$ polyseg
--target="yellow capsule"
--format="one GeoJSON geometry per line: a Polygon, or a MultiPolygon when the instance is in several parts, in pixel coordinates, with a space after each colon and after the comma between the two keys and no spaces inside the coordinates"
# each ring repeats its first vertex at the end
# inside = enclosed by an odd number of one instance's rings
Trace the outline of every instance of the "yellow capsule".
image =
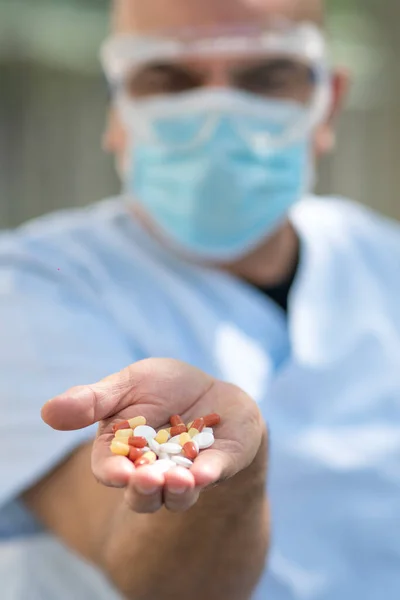
{"type": "Polygon", "coordinates": [[[141,416],[140,416],[129,419],[128,420],[129,426],[133,429],[138,426],[145,425],[146,425],[147,422],[145,417],[141,416]]]}
{"type": "Polygon", "coordinates": [[[129,445],[123,442],[116,439],[114,439],[111,444],[110,448],[112,453],[117,455],[128,456],[130,448],[129,445]]]}
{"type": "Polygon", "coordinates": [[[155,438],[154,438],[159,444],[166,443],[170,438],[170,434],[166,429],[162,429],[160,430],[159,430],[155,438]]]}
{"type": "Polygon", "coordinates": [[[133,436],[133,430],[131,429],[120,429],[115,432],[115,439],[119,439],[121,440],[125,439],[127,440],[128,438],[133,436]]]}
{"type": "Polygon", "coordinates": [[[183,447],[187,442],[191,442],[191,436],[188,434],[190,433],[181,433],[179,437],[179,445],[183,447]]]}
{"type": "Polygon", "coordinates": [[[187,426],[186,424],[188,431],[189,431],[194,421],[190,421],[192,422],[187,423],[187,426]]]}
{"type": "Polygon", "coordinates": [[[188,432],[188,433],[190,437],[191,438],[192,438],[199,434],[199,430],[198,430],[195,428],[190,428],[188,432]]]}
{"type": "Polygon", "coordinates": [[[157,456],[154,452],[150,451],[146,451],[140,458],[135,461],[134,465],[137,467],[144,466],[152,464],[157,461],[157,456]]]}

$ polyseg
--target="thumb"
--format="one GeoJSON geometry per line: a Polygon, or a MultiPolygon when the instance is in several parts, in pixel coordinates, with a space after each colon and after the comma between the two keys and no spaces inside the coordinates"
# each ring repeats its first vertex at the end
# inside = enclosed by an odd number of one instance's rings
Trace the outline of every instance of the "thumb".
{"type": "Polygon", "coordinates": [[[79,386],[71,388],[66,392],[51,399],[43,406],[41,413],[42,418],[46,424],[57,430],[74,430],[87,427],[118,412],[130,404],[129,392],[135,389],[135,376],[132,367],[128,367],[94,384],[79,386]]]}

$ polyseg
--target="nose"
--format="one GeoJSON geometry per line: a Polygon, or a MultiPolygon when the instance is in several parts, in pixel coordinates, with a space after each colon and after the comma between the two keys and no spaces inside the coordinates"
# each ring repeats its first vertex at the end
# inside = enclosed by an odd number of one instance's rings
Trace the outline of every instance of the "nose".
{"type": "Polygon", "coordinates": [[[230,80],[228,66],[222,61],[220,62],[215,62],[210,69],[207,78],[205,82],[204,87],[209,88],[213,88],[217,87],[222,88],[227,88],[231,86],[230,80]]]}

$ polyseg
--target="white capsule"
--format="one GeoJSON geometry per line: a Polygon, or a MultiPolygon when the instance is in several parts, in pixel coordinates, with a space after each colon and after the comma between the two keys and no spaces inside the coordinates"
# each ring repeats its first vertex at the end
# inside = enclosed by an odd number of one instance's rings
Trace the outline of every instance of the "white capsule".
{"type": "Polygon", "coordinates": [[[144,437],[147,441],[148,442],[150,441],[149,440],[154,438],[157,434],[157,432],[151,427],[147,425],[143,425],[136,427],[134,430],[134,436],[144,437]]]}
{"type": "Polygon", "coordinates": [[[202,431],[202,433],[205,433],[214,434],[213,429],[212,427],[205,427],[202,431]]]}
{"type": "Polygon", "coordinates": [[[213,434],[209,433],[204,433],[204,431],[193,437],[192,441],[197,443],[200,450],[202,450],[211,447],[214,443],[215,439],[213,434]]]}
{"type": "Polygon", "coordinates": [[[150,465],[150,468],[158,473],[165,473],[169,471],[171,469],[177,467],[176,463],[171,460],[172,459],[166,458],[168,459],[161,459],[150,465]]]}
{"type": "Polygon", "coordinates": [[[170,455],[171,454],[178,454],[181,452],[182,448],[179,444],[171,443],[172,442],[167,442],[165,443],[160,445],[160,452],[165,452],[170,455]]]}
{"type": "Polygon", "coordinates": [[[157,454],[158,457],[160,453],[160,444],[154,439],[149,439],[148,442],[148,444],[151,450],[157,454]]]}
{"type": "Polygon", "coordinates": [[[183,456],[175,455],[177,456],[172,456],[171,460],[179,466],[186,467],[184,468],[189,468],[192,466],[193,462],[189,459],[183,456]]]}

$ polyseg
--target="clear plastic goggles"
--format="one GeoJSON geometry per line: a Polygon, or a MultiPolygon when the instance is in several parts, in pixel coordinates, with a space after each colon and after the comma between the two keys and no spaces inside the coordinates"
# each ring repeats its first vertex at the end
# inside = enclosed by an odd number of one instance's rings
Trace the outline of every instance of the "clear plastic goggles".
{"type": "Polygon", "coordinates": [[[175,37],[118,36],[106,41],[101,51],[102,64],[108,80],[114,91],[113,96],[127,128],[137,137],[169,146],[173,144],[184,149],[205,141],[214,131],[222,117],[229,118],[240,135],[255,149],[285,145],[307,134],[326,117],[330,102],[330,73],[327,65],[325,40],[320,30],[313,24],[296,24],[282,21],[266,28],[255,26],[221,30],[179,32],[175,37]],[[213,85],[213,74],[216,65],[223,68],[224,85],[213,85]]]}

